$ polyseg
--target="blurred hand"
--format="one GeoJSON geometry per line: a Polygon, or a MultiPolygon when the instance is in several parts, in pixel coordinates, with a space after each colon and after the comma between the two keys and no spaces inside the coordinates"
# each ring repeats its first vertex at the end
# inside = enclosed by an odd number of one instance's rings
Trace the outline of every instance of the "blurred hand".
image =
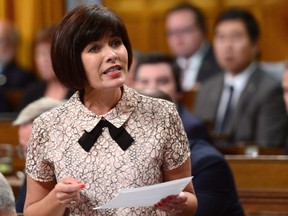
{"type": "Polygon", "coordinates": [[[55,189],[56,197],[60,202],[61,203],[67,207],[68,207],[75,204],[80,201],[80,192],[84,187],[85,189],[85,184],[84,184],[76,179],[71,177],[64,177],[60,182],[56,184],[55,189]]]}

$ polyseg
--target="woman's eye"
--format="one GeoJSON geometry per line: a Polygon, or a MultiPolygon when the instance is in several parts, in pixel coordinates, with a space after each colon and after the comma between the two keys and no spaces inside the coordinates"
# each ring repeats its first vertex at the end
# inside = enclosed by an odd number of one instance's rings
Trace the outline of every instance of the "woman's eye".
{"type": "Polygon", "coordinates": [[[98,46],[94,45],[90,47],[88,51],[91,52],[97,52],[100,48],[98,46]]]}
{"type": "Polygon", "coordinates": [[[117,47],[121,45],[122,43],[122,41],[120,40],[114,40],[112,43],[113,48],[114,47],[117,47]]]}

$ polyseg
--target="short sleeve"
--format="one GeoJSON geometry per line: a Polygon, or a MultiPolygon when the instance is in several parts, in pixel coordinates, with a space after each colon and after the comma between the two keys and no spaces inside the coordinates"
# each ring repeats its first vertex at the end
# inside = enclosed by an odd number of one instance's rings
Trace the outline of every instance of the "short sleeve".
{"type": "Polygon", "coordinates": [[[166,136],[167,138],[166,143],[164,149],[164,161],[163,168],[167,170],[171,170],[176,168],[180,166],[189,158],[190,154],[189,142],[186,133],[184,129],[183,124],[175,105],[169,107],[167,119],[166,120],[166,127],[165,127],[167,132],[166,136]]]}
{"type": "Polygon", "coordinates": [[[34,120],[32,134],[29,140],[26,162],[26,173],[32,178],[37,181],[44,182],[52,181],[55,179],[54,172],[54,167],[52,163],[48,160],[45,158],[47,149],[47,145],[49,144],[49,136],[48,138],[49,131],[49,127],[46,125],[44,120],[40,117],[34,120]]]}

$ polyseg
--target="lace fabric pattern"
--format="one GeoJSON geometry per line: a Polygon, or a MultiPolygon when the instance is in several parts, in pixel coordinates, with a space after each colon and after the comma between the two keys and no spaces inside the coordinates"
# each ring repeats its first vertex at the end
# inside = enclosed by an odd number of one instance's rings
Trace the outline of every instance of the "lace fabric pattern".
{"type": "Polygon", "coordinates": [[[125,85],[123,95],[117,106],[104,115],[97,115],[85,107],[80,100],[79,92],[75,93],[66,103],[42,115],[34,121],[32,137],[29,144],[26,163],[26,171],[28,175],[37,181],[47,182],[55,179],[59,181],[66,176],[71,176],[86,184],[86,188],[81,191],[81,202],[70,209],[70,215],[152,215],[166,215],[152,207],[110,209],[94,211],[93,207],[101,205],[113,198],[121,188],[138,187],[159,183],[163,181],[162,171],[175,169],[184,163],[190,156],[189,144],[180,118],[174,103],[141,95],[125,85]],[[107,128],[103,128],[102,133],[89,152],[84,151],[78,141],[85,131],[91,131],[103,117],[117,127],[124,126],[127,131],[135,140],[127,150],[123,151],[111,137],[107,128]]]}

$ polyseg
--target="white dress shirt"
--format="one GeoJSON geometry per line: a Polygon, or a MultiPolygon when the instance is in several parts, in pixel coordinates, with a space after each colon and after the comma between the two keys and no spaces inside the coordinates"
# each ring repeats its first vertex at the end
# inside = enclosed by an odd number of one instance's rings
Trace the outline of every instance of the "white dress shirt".
{"type": "Polygon", "coordinates": [[[192,89],[196,82],[197,77],[199,70],[201,66],[202,60],[209,48],[209,46],[207,42],[203,42],[199,49],[188,59],[181,57],[177,58],[177,62],[182,70],[181,76],[180,80],[182,89],[184,91],[188,91],[192,89]]]}
{"type": "Polygon", "coordinates": [[[258,63],[252,62],[246,69],[235,76],[232,76],[230,72],[225,72],[224,80],[224,84],[221,97],[220,102],[217,113],[216,121],[216,125],[220,124],[224,116],[229,95],[229,86],[233,86],[234,89],[233,94],[232,103],[231,101],[232,110],[236,107],[240,97],[251,75],[256,68],[258,63]]]}

